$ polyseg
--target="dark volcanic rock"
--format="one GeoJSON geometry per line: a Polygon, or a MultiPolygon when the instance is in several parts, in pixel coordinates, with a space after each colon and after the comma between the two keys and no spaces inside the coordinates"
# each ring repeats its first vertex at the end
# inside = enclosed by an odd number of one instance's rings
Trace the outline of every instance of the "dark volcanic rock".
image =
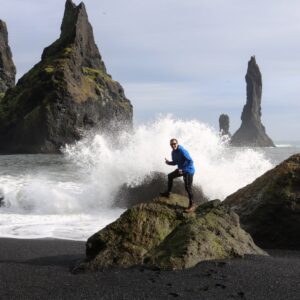
{"type": "MultiPolygon", "coordinates": [[[[154,172],[148,176],[139,184],[133,186],[123,185],[117,195],[115,199],[114,205],[120,207],[125,208],[129,208],[136,204],[143,203],[151,201],[158,196],[159,192],[165,190],[167,185],[167,175],[159,172],[154,172]]],[[[202,190],[200,186],[193,185],[193,189],[194,199],[195,203],[199,204],[209,201],[204,195],[202,190]]],[[[174,179],[172,192],[181,195],[187,195],[182,178],[174,179]]]]}
{"type": "Polygon", "coordinates": [[[12,59],[12,55],[8,42],[8,34],[6,24],[4,21],[0,20],[0,101],[4,95],[8,88],[10,88],[14,86],[15,85],[15,81],[16,69],[12,59]]]}
{"type": "Polygon", "coordinates": [[[219,129],[220,133],[222,136],[226,136],[231,137],[231,135],[229,131],[229,126],[230,122],[229,117],[227,114],[221,114],[219,118],[219,129]]]}
{"type": "Polygon", "coordinates": [[[1,188],[0,189],[0,207],[4,206],[4,194],[1,188]]]}
{"type": "Polygon", "coordinates": [[[60,147],[73,142],[80,138],[83,130],[94,128],[101,128],[101,130],[111,130],[115,128],[115,123],[124,128],[124,125],[132,126],[132,106],[124,94],[123,88],[107,74],[106,69],[94,40],[92,27],[89,22],[85,7],[83,3],[76,6],[71,0],[67,0],[61,30],[60,38],[44,50],[41,61],[19,80],[15,88],[9,90],[1,102],[0,111],[0,153],[54,153],[59,152],[60,147]]]}
{"type": "Polygon", "coordinates": [[[233,146],[246,146],[263,147],[267,147],[271,146],[274,147],[274,143],[272,141],[267,135],[261,121],[261,108],[262,86],[262,77],[254,56],[253,55],[248,63],[248,67],[246,77],[245,77],[247,85],[247,100],[246,104],[243,109],[241,117],[242,122],[241,126],[237,131],[232,137],[231,142],[233,146]]]}
{"type": "Polygon", "coordinates": [[[296,154],[283,162],[257,179],[251,184],[239,190],[225,199],[223,203],[231,207],[240,217],[240,221],[243,228],[250,233],[256,243],[262,247],[273,248],[295,248],[300,249],[300,154],[296,154]]]}
{"type": "Polygon", "coordinates": [[[253,254],[266,255],[266,253],[256,246],[249,234],[240,228],[238,216],[221,205],[219,199],[200,205],[193,214],[184,213],[183,208],[188,206],[188,198],[175,194],[168,199],[164,198],[157,198],[150,202],[137,205],[127,211],[117,220],[95,234],[88,239],[86,251],[87,261],[81,264],[76,270],[95,270],[110,267],[127,267],[142,264],[161,269],[181,269],[193,267],[198,263],[205,260],[230,258],[247,254],[253,254]]]}

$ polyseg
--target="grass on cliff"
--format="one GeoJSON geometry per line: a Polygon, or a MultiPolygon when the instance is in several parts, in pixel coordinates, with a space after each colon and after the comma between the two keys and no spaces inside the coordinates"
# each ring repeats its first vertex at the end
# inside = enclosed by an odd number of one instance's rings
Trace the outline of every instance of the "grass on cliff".
{"type": "Polygon", "coordinates": [[[54,72],[55,70],[56,69],[52,66],[48,66],[44,68],[44,70],[45,72],[50,74],[54,72]]]}
{"type": "Polygon", "coordinates": [[[112,80],[111,76],[107,74],[104,70],[100,69],[96,69],[85,67],[83,67],[82,70],[84,75],[91,79],[96,80],[98,76],[108,81],[112,81],[112,80]]]}

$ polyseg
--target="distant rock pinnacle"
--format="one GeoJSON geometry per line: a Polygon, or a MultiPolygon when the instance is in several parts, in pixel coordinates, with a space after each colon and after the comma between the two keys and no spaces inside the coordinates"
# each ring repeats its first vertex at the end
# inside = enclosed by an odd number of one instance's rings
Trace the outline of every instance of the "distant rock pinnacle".
{"type": "Polygon", "coordinates": [[[6,24],[4,21],[0,20],[0,98],[2,98],[7,89],[12,87],[15,85],[15,81],[16,69],[12,59],[12,55],[8,42],[8,34],[6,24]]]}
{"type": "Polygon", "coordinates": [[[229,131],[229,123],[230,125],[229,116],[226,114],[221,114],[219,118],[219,129],[220,133],[222,136],[226,136],[230,137],[231,135],[229,131]]]}
{"type": "Polygon", "coordinates": [[[19,80],[16,86],[8,91],[0,104],[0,153],[57,153],[66,144],[70,144],[81,138],[84,131],[94,128],[112,133],[117,128],[132,127],[132,106],[130,102],[125,96],[122,86],[107,73],[106,68],[94,39],[92,26],[89,22],[84,3],[75,5],[71,0],[67,0],[62,24],[60,37],[43,51],[41,61],[19,80]]]}
{"type": "Polygon", "coordinates": [[[262,86],[262,77],[254,56],[253,55],[248,63],[248,67],[246,77],[245,76],[247,87],[247,100],[246,104],[243,109],[241,117],[242,122],[241,126],[237,131],[232,137],[231,142],[233,146],[244,146],[265,147],[274,146],[273,142],[268,136],[265,131],[265,127],[261,124],[261,108],[262,86]]]}

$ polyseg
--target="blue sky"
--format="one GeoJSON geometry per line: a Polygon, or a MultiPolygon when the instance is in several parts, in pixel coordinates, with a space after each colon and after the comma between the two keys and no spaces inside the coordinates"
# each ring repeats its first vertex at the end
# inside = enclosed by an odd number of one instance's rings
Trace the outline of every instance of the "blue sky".
{"type": "MultiPolygon", "coordinates": [[[[246,100],[245,74],[250,56],[255,55],[263,77],[262,120],[269,136],[275,140],[300,140],[300,100],[300,2],[293,0],[288,1],[270,0],[262,1],[216,0],[85,0],[90,21],[94,29],[95,39],[110,74],[123,85],[126,95],[134,105],[134,121],[139,123],[151,120],[161,113],[171,113],[177,117],[185,119],[198,119],[217,128],[219,115],[226,112],[230,117],[230,132],[235,132],[240,125],[240,115],[246,100]]],[[[0,16],[8,25],[10,43],[19,77],[39,61],[43,48],[53,42],[59,35],[65,0],[9,0],[0,0],[1,9],[0,16]]],[[[77,5],[81,1],[73,0],[77,5]]]]}

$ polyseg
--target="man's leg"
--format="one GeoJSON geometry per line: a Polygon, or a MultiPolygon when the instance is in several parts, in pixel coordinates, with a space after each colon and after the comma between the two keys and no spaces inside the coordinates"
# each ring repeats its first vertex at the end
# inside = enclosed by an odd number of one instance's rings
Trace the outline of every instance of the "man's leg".
{"type": "Polygon", "coordinates": [[[178,177],[183,176],[183,174],[179,173],[179,171],[177,168],[176,170],[168,174],[168,192],[170,193],[172,189],[173,184],[173,180],[178,177]]]}
{"type": "Polygon", "coordinates": [[[169,195],[172,189],[173,184],[173,180],[178,177],[183,176],[183,175],[179,173],[178,169],[176,169],[176,170],[168,174],[168,182],[167,191],[160,194],[162,195],[160,196],[169,197],[169,195]]]}
{"type": "Polygon", "coordinates": [[[188,194],[189,200],[189,207],[190,209],[193,205],[193,193],[192,188],[193,178],[193,174],[184,174],[184,177],[183,177],[185,185],[185,188],[188,194]]]}

